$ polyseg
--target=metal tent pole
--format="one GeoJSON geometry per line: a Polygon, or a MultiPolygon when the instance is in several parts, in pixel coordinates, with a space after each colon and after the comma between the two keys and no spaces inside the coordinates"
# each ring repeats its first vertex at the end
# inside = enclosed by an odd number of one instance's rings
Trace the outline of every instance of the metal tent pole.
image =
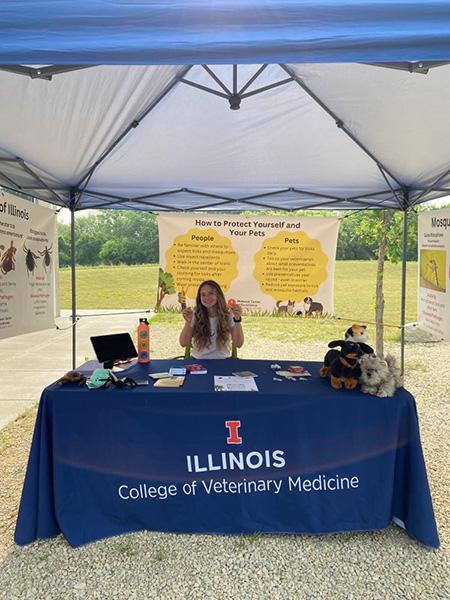
{"type": "Polygon", "coordinates": [[[71,288],[72,310],[71,320],[72,322],[72,369],[76,369],[76,281],[75,258],[75,207],[72,202],[70,207],[71,215],[71,288]]]}
{"type": "Polygon", "coordinates": [[[407,246],[407,237],[408,215],[408,211],[406,207],[403,213],[403,243],[402,266],[402,279],[401,302],[401,374],[404,375],[404,357],[405,335],[405,323],[406,301],[406,268],[407,246]]]}

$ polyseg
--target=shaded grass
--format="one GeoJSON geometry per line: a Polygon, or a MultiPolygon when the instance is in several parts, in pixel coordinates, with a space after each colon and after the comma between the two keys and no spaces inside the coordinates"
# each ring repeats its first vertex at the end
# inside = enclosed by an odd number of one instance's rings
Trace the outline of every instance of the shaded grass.
{"type": "MultiPolygon", "coordinates": [[[[259,343],[263,340],[302,342],[306,340],[328,341],[342,338],[347,328],[353,323],[368,324],[369,338],[375,342],[375,325],[369,324],[374,321],[375,307],[375,290],[377,261],[337,261],[335,275],[335,318],[307,318],[291,315],[274,318],[263,316],[245,316],[246,344],[259,343]]],[[[154,308],[156,300],[158,265],[138,265],[140,266],[84,267],[77,268],[77,309],[139,309],[154,308]]],[[[401,295],[401,265],[385,264],[385,324],[396,326],[400,325],[401,295]]],[[[160,327],[164,342],[163,347],[155,353],[154,358],[179,354],[179,348],[177,343],[178,335],[183,323],[180,314],[167,311],[156,315],[152,321],[152,329],[160,327]]],[[[406,322],[416,321],[417,317],[417,263],[410,262],[407,266],[406,322]]],[[[70,308],[70,269],[60,269],[61,308],[70,308]]],[[[385,327],[385,341],[399,341],[401,331],[395,327],[385,327]]]]}

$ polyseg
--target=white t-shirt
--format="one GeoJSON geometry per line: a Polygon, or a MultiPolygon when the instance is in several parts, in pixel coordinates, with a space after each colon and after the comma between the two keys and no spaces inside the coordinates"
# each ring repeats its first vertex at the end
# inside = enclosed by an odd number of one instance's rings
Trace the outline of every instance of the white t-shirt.
{"type": "MultiPolygon", "coordinates": [[[[231,357],[232,343],[230,338],[229,342],[222,348],[217,348],[217,317],[209,317],[211,336],[211,341],[209,345],[201,350],[197,348],[193,342],[191,353],[191,357],[198,359],[222,359],[231,357]]],[[[230,312],[230,328],[234,326],[233,314],[230,312]]],[[[191,322],[191,328],[193,328],[195,321],[195,314],[191,322]]]]}

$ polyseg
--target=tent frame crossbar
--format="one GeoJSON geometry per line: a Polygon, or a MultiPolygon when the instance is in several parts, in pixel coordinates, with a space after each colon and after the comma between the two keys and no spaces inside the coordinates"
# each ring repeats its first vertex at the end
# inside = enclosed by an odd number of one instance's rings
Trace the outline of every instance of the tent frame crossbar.
{"type": "Polygon", "coordinates": [[[237,91],[237,65],[233,65],[234,84],[235,83],[233,91],[240,96],[245,93],[245,92],[262,73],[268,66],[268,64],[263,64],[239,91],[237,91]]]}
{"type": "MultiPolygon", "coordinates": [[[[396,193],[404,190],[396,190],[389,185],[390,189],[356,196],[344,197],[294,188],[293,187],[247,196],[233,197],[199,191],[188,188],[182,188],[135,197],[126,197],[85,189],[85,193],[95,197],[109,199],[108,201],[90,205],[77,210],[107,208],[112,205],[132,203],[142,204],[149,207],[149,209],[156,208],[167,210],[182,211],[186,210],[178,207],[152,202],[143,202],[145,200],[184,193],[221,201],[196,207],[190,207],[188,211],[218,207],[223,205],[237,203],[253,205],[275,210],[281,208],[278,206],[255,203],[254,200],[290,193],[329,200],[327,204],[336,204],[342,202],[346,202],[367,207],[373,206],[372,198],[382,195],[391,194],[397,201],[398,206],[388,206],[398,210],[403,210],[403,206],[396,193]]],[[[283,210],[293,211],[298,210],[304,210],[306,206],[299,206],[294,208],[283,207],[283,210]]],[[[392,199],[388,197],[381,201],[386,203],[392,199]]],[[[315,205],[307,205],[308,209],[315,205]]]]}
{"type": "Polygon", "coordinates": [[[413,206],[418,204],[423,197],[434,191],[437,191],[436,185],[446,177],[450,174],[450,168],[448,168],[445,172],[440,175],[432,184],[417,197],[411,205],[413,206]]]}
{"type": "Polygon", "coordinates": [[[287,65],[280,63],[280,67],[288,73],[301,88],[335,121],[337,127],[345,133],[368,157],[392,179],[396,182],[399,187],[403,188],[404,186],[390,171],[386,166],[382,165],[369,149],[365,147],[363,143],[355,136],[344,122],[309,88],[303,80],[290,69],[287,65]]]}
{"type": "Polygon", "coordinates": [[[4,173],[1,170],[0,173],[0,177],[11,184],[13,188],[18,190],[22,190],[23,188],[20,186],[13,180],[4,173]]]}
{"type": "Polygon", "coordinates": [[[131,122],[118,136],[88,170],[86,174],[82,178],[76,185],[75,188],[80,188],[83,183],[91,178],[93,173],[97,168],[128,134],[131,131],[139,126],[140,124],[149,114],[175,86],[179,83],[181,79],[192,67],[192,65],[187,65],[163,90],[138,117],[131,122]]]}
{"type": "Polygon", "coordinates": [[[29,77],[32,79],[38,79],[51,81],[53,76],[78,70],[96,67],[98,65],[75,65],[59,66],[53,65],[42,67],[35,67],[20,65],[0,65],[0,70],[29,77]]]}
{"type": "MultiPolygon", "coordinates": [[[[32,79],[39,79],[51,81],[53,76],[67,73],[82,69],[93,68],[100,65],[50,65],[42,67],[35,67],[20,65],[0,64],[0,70],[29,77],[32,79]]],[[[412,73],[427,75],[430,69],[450,64],[449,61],[401,61],[399,62],[370,62],[360,63],[365,65],[405,71],[412,73]]],[[[245,85],[238,93],[240,95],[248,88],[259,75],[269,64],[265,64],[261,68],[245,85]]],[[[236,93],[237,88],[237,78],[234,73],[233,79],[236,83],[233,87],[233,93],[236,93]]],[[[237,72],[237,64],[233,64],[233,73],[237,72]]],[[[209,73],[215,79],[217,75],[209,73]]],[[[222,82],[216,80],[218,84],[222,86],[222,82]]]]}
{"type": "Polygon", "coordinates": [[[30,175],[41,185],[55,197],[59,204],[63,204],[63,201],[54,190],[43,181],[25,162],[23,159],[18,159],[18,161],[24,170],[30,175]]]}
{"type": "Polygon", "coordinates": [[[232,110],[238,110],[243,99],[256,95],[292,82],[295,79],[291,76],[287,78],[248,92],[246,91],[269,65],[264,63],[249,79],[239,91],[238,88],[237,76],[238,68],[237,64],[232,64],[233,90],[231,91],[226,85],[208,65],[202,64],[201,66],[223,91],[222,92],[213,88],[201,84],[183,77],[179,79],[180,82],[200,90],[228,100],[232,110]]]}
{"type": "MultiPolygon", "coordinates": [[[[33,178],[42,187],[36,188],[30,188],[33,190],[37,189],[49,192],[56,202],[52,202],[60,206],[65,206],[64,200],[58,195],[54,189],[44,182],[22,158],[18,157],[0,157],[0,163],[14,163],[20,166],[20,168],[33,178]]],[[[16,191],[23,192],[24,188],[17,183],[7,175],[0,171],[0,176],[13,185],[16,191]]],[[[42,201],[51,202],[50,199],[43,198],[42,201]]]]}
{"type": "Polygon", "coordinates": [[[427,75],[430,69],[442,66],[449,64],[449,61],[406,61],[404,62],[383,62],[361,63],[366,65],[398,70],[406,71],[410,73],[420,74],[427,75]]]}
{"type": "Polygon", "coordinates": [[[399,197],[393,188],[384,171],[380,164],[377,165],[386,183],[389,187],[398,203],[399,207],[403,210],[405,208],[404,205],[404,190],[402,190],[402,198],[399,197]]]}

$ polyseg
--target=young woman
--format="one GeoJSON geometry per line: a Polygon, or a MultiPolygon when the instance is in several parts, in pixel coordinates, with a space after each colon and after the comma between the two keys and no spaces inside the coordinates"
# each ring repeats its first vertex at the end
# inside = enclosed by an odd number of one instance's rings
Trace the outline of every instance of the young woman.
{"type": "Polygon", "coordinates": [[[189,307],[181,311],[186,323],[179,337],[180,346],[185,347],[192,343],[191,356],[197,359],[229,358],[231,354],[231,347],[233,343],[238,349],[244,344],[244,337],[241,320],[242,308],[236,304],[230,309],[227,305],[223,292],[219,284],[211,279],[200,284],[197,294],[195,310],[189,307]]]}

